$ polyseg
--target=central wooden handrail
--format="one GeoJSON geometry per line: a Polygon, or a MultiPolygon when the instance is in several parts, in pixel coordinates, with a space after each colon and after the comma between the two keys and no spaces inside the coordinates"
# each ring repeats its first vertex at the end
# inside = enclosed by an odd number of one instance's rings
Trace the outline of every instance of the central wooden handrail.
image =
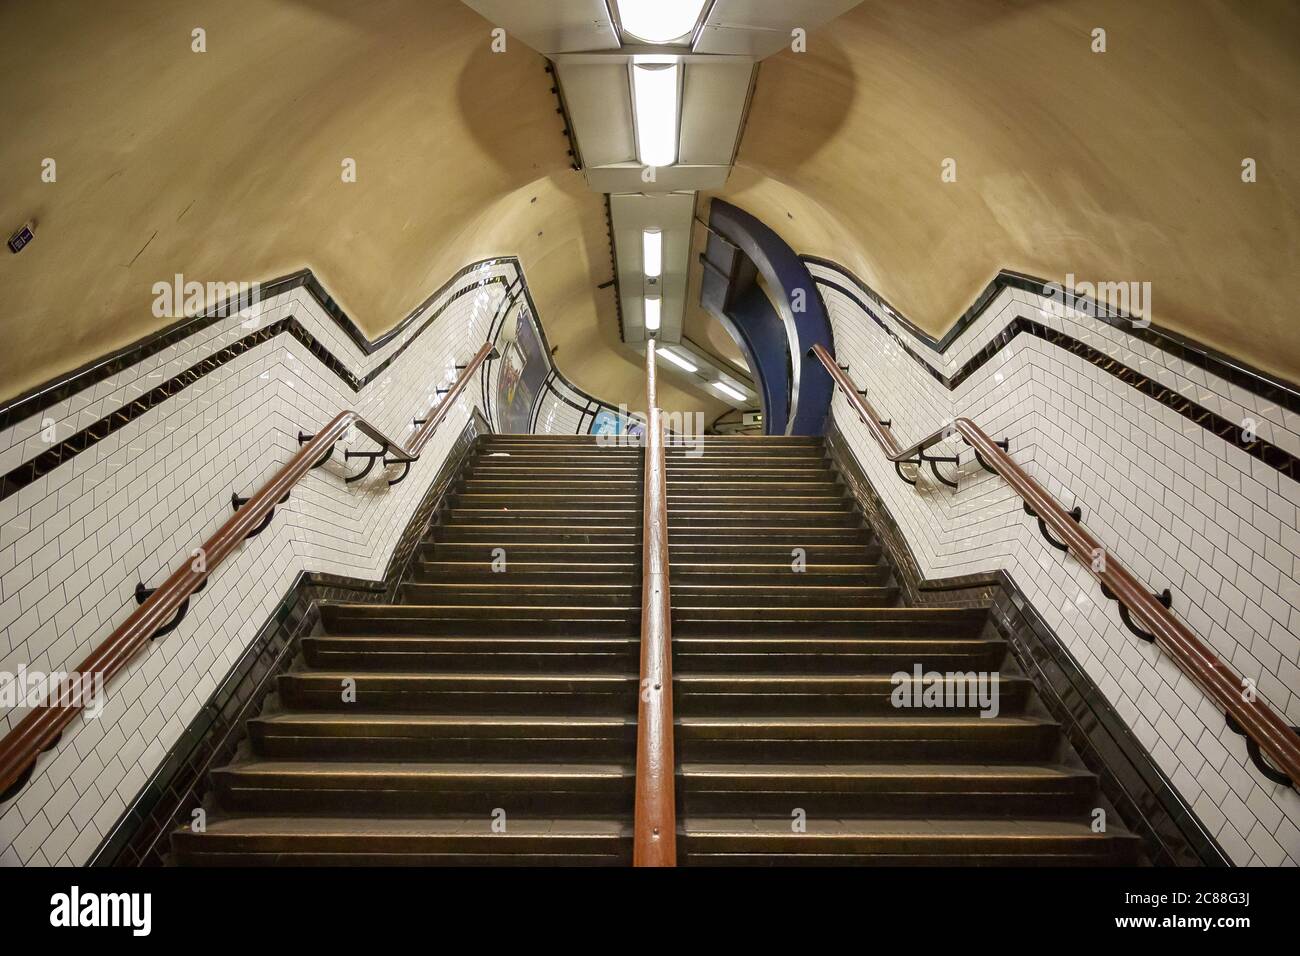
{"type": "Polygon", "coordinates": [[[1300,779],[1300,737],[1269,705],[1248,691],[1246,682],[1197,637],[1092,536],[1087,529],[977,425],[968,418],[960,418],[907,449],[901,449],[878,415],[824,346],[814,345],[811,349],[894,465],[915,464],[918,453],[940,442],[958,436],[974,449],[982,464],[1003,478],[1039,519],[1098,580],[1107,596],[1112,595],[1146,627],[1147,632],[1176,665],[1222,708],[1233,727],[1247,736],[1289,780],[1293,788],[1300,779]]]}
{"type": "MultiPolygon", "coordinates": [[[[490,341],[480,348],[448,393],[425,415],[422,423],[406,445],[393,441],[351,409],[342,411],[312,437],[209,538],[191,560],[185,562],[79,664],[75,672],[84,682],[99,677],[105,686],[181,609],[219,565],[260,526],[297,483],[353,428],[384,445],[387,459],[399,462],[414,462],[471,378],[493,351],[490,341]]],[[[85,703],[70,677],[65,677],[53,699],[30,711],[0,742],[0,795],[5,793],[29,777],[39,753],[55,745],[63,730],[85,703]]]]}
{"type": "Polygon", "coordinates": [[[658,405],[654,339],[650,339],[646,350],[647,418],[644,469],[641,655],[639,692],[633,862],[635,866],[676,866],[676,845],[671,650],[671,610],[663,415],[658,405]]]}

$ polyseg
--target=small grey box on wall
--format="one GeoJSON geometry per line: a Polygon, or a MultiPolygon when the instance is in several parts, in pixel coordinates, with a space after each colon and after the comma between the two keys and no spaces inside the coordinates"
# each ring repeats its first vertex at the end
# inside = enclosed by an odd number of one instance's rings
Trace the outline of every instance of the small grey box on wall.
{"type": "Polygon", "coordinates": [[[26,224],[8,239],[8,247],[12,253],[16,254],[32,241],[34,234],[30,224],[26,224]]]}

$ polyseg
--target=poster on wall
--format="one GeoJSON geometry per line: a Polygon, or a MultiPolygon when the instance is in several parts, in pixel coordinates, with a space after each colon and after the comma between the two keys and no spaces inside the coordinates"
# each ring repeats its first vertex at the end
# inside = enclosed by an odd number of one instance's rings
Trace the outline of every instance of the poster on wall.
{"type": "Polygon", "coordinates": [[[609,409],[601,409],[593,418],[590,429],[590,434],[599,437],[610,437],[619,435],[622,431],[622,420],[615,412],[609,409]]]}
{"type": "Polygon", "coordinates": [[[524,305],[517,310],[513,325],[508,325],[497,341],[502,364],[497,383],[496,403],[499,429],[501,433],[525,433],[529,431],[533,406],[549,371],[547,359],[529,309],[524,305]]]}
{"type": "Polygon", "coordinates": [[[638,439],[644,435],[645,426],[641,422],[626,419],[617,412],[608,408],[602,408],[594,416],[589,430],[589,434],[601,437],[612,437],[626,434],[629,438],[638,439]]]}

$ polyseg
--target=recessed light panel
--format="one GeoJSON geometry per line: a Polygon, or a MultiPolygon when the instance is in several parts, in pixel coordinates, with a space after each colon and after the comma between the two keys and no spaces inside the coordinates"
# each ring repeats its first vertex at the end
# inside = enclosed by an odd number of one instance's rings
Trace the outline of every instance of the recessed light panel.
{"type": "Polygon", "coordinates": [[[656,44],[668,43],[693,34],[708,0],[618,0],[618,9],[624,32],[637,39],[656,44]]]}
{"type": "Polygon", "coordinates": [[[679,66],[675,64],[639,64],[632,67],[632,83],[635,112],[638,158],[643,165],[651,167],[666,167],[676,163],[678,148],[678,78],[679,66]]]}

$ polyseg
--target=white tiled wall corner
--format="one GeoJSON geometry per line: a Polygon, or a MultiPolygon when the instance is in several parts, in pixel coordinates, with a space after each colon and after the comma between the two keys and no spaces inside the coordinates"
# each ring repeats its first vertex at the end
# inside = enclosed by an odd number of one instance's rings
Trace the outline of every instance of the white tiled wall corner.
{"type": "MultiPolygon", "coordinates": [[[[59,441],[256,329],[290,315],[359,378],[398,356],[376,379],[355,393],[294,337],[283,334],[236,357],[0,504],[0,672],[71,669],[131,613],[136,581],[155,586],[230,516],[230,493],[250,494],[298,449],[298,430],[310,433],[344,408],[354,408],[393,439],[405,440],[455,368],[475,353],[518,270],[514,260],[499,260],[474,269],[441,293],[402,334],[367,356],[302,287],[260,302],[251,318],[227,318],[0,434],[0,466],[7,470],[48,448],[42,430],[51,418],[59,441]],[[506,280],[457,297],[456,292],[498,275],[506,280]],[[422,323],[446,303],[446,310],[418,336],[422,323]]],[[[475,383],[464,394],[404,481],[390,488],[379,468],[361,483],[346,485],[342,443],[330,464],[309,473],[263,534],[241,546],[211,577],[178,629],[153,643],[110,685],[102,717],[71,724],[56,748],[40,757],[33,778],[14,800],[0,806],[0,865],[84,864],[302,570],[379,580],[401,533],[483,394],[475,383]]],[[[0,734],[7,732],[25,711],[19,707],[0,716],[0,734]]],[[[359,437],[356,451],[372,445],[359,437]]]]}
{"type": "Polygon", "coordinates": [[[576,395],[568,396],[567,393],[571,391],[565,382],[558,380],[552,382],[544,397],[536,418],[534,432],[541,434],[584,434],[583,426],[584,414],[580,406],[575,408],[575,404],[580,402],[576,395]],[[571,398],[566,402],[565,397],[571,398]]]}
{"type": "MultiPolygon", "coordinates": [[[[1085,524],[1113,554],[1154,591],[1172,588],[1174,612],[1243,676],[1255,679],[1261,694],[1292,724],[1300,722],[1300,486],[1101,369],[1032,335],[1019,335],[951,393],[909,355],[851,298],[825,283],[853,288],[836,270],[810,263],[833,323],[837,357],[906,447],[956,416],[971,417],[995,438],[1009,438],[1012,456],[1066,505],[1080,504],[1085,524]]],[[[925,473],[916,489],[901,482],[843,396],[836,396],[832,415],[901,529],[926,577],[937,579],[1005,568],[1236,862],[1240,864],[1300,864],[1300,795],[1261,777],[1247,757],[1245,740],[1227,729],[1222,713],[1159,651],[1132,636],[1083,566],[1048,546],[1007,485],[964,454],[959,491],[953,492],[925,473]]],[[[915,339],[903,324],[858,289],[854,293],[927,364],[949,377],[1018,315],[1060,329],[1234,421],[1254,417],[1261,435],[1285,447],[1296,441],[1295,423],[1273,406],[1096,319],[1020,290],[1004,289],[942,355],[915,339]]],[[[964,449],[958,438],[944,454],[964,449]]]]}
{"type": "Polygon", "coordinates": [[[588,395],[579,391],[560,376],[553,376],[543,402],[538,411],[534,430],[539,433],[556,434],[588,434],[592,418],[600,408],[613,407],[591,399],[588,395]]]}

